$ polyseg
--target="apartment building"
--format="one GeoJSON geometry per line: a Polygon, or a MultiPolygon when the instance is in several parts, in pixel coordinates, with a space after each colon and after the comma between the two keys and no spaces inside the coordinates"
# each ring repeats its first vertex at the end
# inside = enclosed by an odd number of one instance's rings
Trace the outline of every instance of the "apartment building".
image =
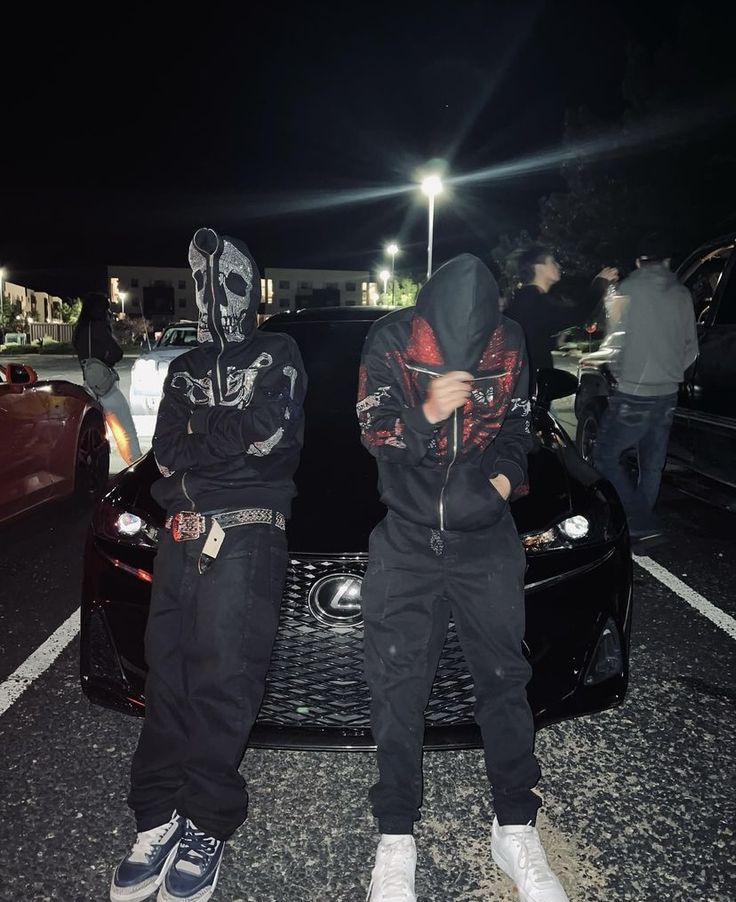
{"type": "MultiPolygon", "coordinates": [[[[378,295],[376,283],[370,281],[368,271],[273,268],[267,267],[261,282],[262,305],[259,312],[267,316],[282,311],[312,306],[351,306],[376,303],[378,295]]],[[[197,312],[194,282],[189,268],[108,266],[109,293],[115,314],[124,313],[132,317],[143,317],[161,322],[179,319],[197,319],[197,312]]]]}
{"type": "Polygon", "coordinates": [[[33,290],[8,281],[2,281],[3,310],[13,310],[17,318],[33,323],[62,323],[62,297],[50,295],[46,292],[33,290]]]}
{"type": "Polygon", "coordinates": [[[376,283],[370,281],[370,277],[367,271],[285,268],[266,267],[265,273],[268,292],[264,293],[264,313],[268,315],[278,312],[314,306],[353,306],[375,304],[378,296],[376,283]]]}

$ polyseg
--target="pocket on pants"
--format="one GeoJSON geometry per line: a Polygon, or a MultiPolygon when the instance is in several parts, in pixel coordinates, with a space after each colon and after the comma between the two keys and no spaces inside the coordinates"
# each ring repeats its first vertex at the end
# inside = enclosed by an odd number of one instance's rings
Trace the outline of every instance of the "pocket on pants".
{"type": "Polygon", "coordinates": [[[647,422],[649,411],[638,404],[624,400],[617,400],[613,408],[614,414],[621,424],[629,428],[636,429],[640,428],[647,422]]]}
{"type": "Polygon", "coordinates": [[[223,560],[234,560],[251,556],[254,552],[258,544],[257,537],[253,534],[256,527],[250,526],[236,526],[236,527],[225,530],[225,535],[219,552],[216,561],[223,560]]]}

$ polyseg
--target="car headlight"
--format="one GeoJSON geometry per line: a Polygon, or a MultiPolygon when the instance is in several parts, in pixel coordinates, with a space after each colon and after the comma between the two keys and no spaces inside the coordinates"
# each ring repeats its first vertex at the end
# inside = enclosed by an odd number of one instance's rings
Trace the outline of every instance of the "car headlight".
{"type": "Polygon", "coordinates": [[[587,518],[581,515],[567,518],[554,526],[544,531],[526,534],[521,536],[523,545],[528,552],[538,552],[573,547],[584,540],[590,532],[590,524],[587,518]]]}
{"type": "Polygon", "coordinates": [[[590,528],[590,524],[587,518],[581,515],[577,515],[564,520],[558,525],[558,529],[566,536],[570,539],[575,540],[584,538],[588,535],[590,528]]]}
{"type": "Polygon", "coordinates": [[[157,365],[155,360],[147,359],[140,359],[134,363],[132,370],[132,377],[134,381],[141,382],[148,382],[155,378],[157,373],[157,365]]]}
{"type": "Polygon", "coordinates": [[[612,486],[604,481],[596,483],[583,495],[577,495],[573,500],[573,509],[586,511],[564,517],[547,529],[520,535],[527,553],[538,553],[608,543],[616,539],[625,528],[626,521],[620,503],[612,486]]]}
{"type": "Polygon", "coordinates": [[[105,539],[128,545],[156,548],[158,541],[158,529],[139,514],[113,503],[103,502],[96,511],[92,524],[93,533],[105,539]]]}

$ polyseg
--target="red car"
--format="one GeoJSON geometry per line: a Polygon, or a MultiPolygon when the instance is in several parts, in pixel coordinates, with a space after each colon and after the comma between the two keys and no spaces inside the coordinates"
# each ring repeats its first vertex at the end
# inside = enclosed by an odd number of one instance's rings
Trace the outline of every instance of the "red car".
{"type": "Polygon", "coordinates": [[[80,386],[61,380],[40,381],[32,367],[10,362],[0,368],[0,520],[1,524],[48,501],[76,493],[82,498],[96,495],[107,486],[110,450],[106,435],[103,411],[99,404],[80,386]]]}

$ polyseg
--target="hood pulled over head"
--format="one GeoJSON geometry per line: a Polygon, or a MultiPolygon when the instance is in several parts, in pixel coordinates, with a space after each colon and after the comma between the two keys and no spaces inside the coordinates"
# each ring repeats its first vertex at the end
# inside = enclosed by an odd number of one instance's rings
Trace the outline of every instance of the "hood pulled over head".
{"type": "Polygon", "coordinates": [[[202,343],[213,342],[220,348],[227,344],[247,341],[256,327],[256,317],[261,298],[260,274],[254,260],[245,244],[237,239],[222,235],[209,228],[200,228],[195,233],[189,246],[189,260],[196,288],[196,300],[199,312],[198,329],[198,340],[202,343]]]}
{"type": "Polygon", "coordinates": [[[435,272],[419,292],[412,324],[410,342],[407,351],[410,362],[428,367],[439,373],[461,370],[475,374],[490,337],[500,323],[499,290],[494,276],[480,259],[470,254],[461,254],[447,262],[435,272]]]}

